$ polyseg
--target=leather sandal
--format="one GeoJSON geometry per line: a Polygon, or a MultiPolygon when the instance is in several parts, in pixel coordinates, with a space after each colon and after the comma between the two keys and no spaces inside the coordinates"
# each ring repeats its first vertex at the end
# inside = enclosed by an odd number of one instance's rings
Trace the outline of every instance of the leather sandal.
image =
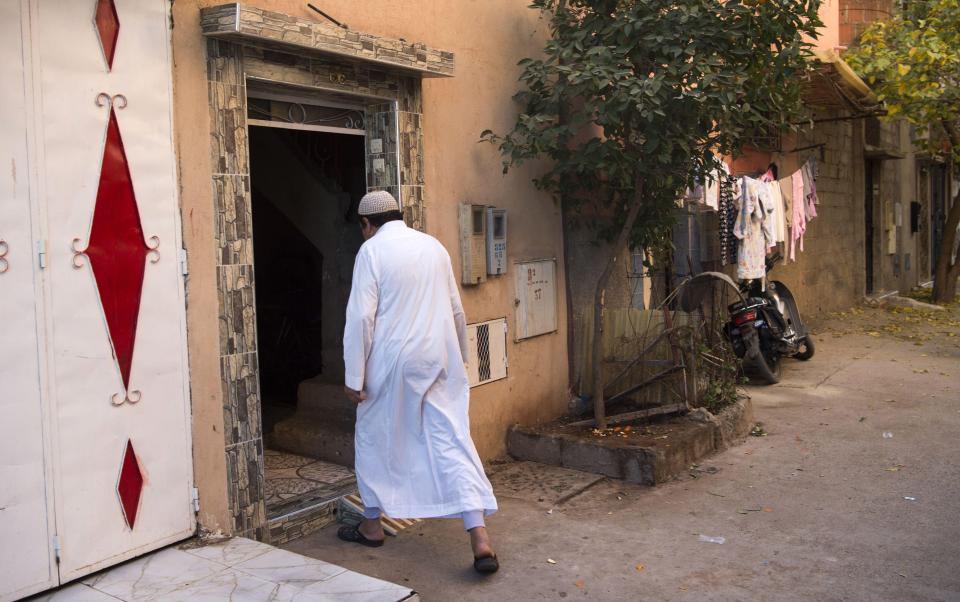
{"type": "Polygon", "coordinates": [[[337,534],[339,539],[348,542],[355,543],[369,547],[380,547],[384,545],[384,539],[376,540],[366,538],[359,530],[358,526],[352,525],[343,525],[338,530],[337,534]]]}
{"type": "Polygon", "coordinates": [[[481,574],[492,574],[498,571],[499,567],[499,563],[496,554],[488,554],[479,557],[475,557],[473,566],[474,566],[475,571],[481,574]]]}

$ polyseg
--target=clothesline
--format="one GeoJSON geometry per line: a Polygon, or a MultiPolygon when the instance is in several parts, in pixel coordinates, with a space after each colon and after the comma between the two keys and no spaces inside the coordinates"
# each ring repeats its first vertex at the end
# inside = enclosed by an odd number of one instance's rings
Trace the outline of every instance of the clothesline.
{"type": "Polygon", "coordinates": [[[781,244],[787,261],[796,261],[797,248],[804,252],[804,236],[809,222],[816,218],[819,201],[816,185],[817,164],[815,156],[810,156],[791,174],[778,179],[776,164],[772,164],[764,173],[752,172],[732,174],[726,164],[705,178],[702,184],[684,194],[686,200],[700,202],[718,212],[721,264],[736,263],[738,279],[764,278],[765,274],[765,258],[768,250],[781,244]]]}

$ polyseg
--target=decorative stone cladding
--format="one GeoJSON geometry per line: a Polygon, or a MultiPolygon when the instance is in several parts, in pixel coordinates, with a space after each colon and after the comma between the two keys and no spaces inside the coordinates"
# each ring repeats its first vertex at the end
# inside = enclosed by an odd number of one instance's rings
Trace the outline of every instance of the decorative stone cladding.
{"type": "Polygon", "coordinates": [[[386,40],[235,4],[201,10],[203,29],[207,36],[208,95],[211,124],[212,187],[215,205],[219,315],[220,369],[224,408],[228,500],[234,534],[262,540],[287,540],[286,532],[309,527],[296,521],[268,529],[264,498],[264,459],[259,385],[254,287],[252,215],[247,125],[247,81],[255,81],[257,87],[317,94],[319,99],[345,100],[365,106],[367,190],[388,189],[400,200],[408,225],[424,230],[424,192],[421,75],[452,73],[453,55],[406,42],[386,40]]]}
{"type": "Polygon", "coordinates": [[[259,8],[234,3],[205,9],[201,12],[201,25],[204,35],[233,41],[242,44],[255,44],[304,55],[315,53],[360,59],[368,63],[379,63],[382,67],[420,72],[425,76],[452,76],[454,71],[454,54],[400,39],[383,38],[259,8]]]}

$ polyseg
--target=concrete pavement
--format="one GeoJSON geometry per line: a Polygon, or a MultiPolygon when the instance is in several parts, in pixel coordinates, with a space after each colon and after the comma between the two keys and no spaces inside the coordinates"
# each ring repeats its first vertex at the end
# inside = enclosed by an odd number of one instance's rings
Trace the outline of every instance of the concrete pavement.
{"type": "MultiPolygon", "coordinates": [[[[500,486],[501,510],[488,523],[502,561],[501,572],[485,580],[472,574],[467,538],[455,521],[427,521],[405,531],[377,551],[338,542],[331,527],[285,546],[290,550],[339,564],[355,571],[412,587],[425,600],[794,600],[960,600],[960,346],[958,310],[932,321],[917,313],[898,314],[882,309],[868,309],[833,318],[817,330],[817,356],[807,364],[788,360],[780,386],[748,388],[756,416],[768,433],[706,460],[678,480],[652,488],[605,480],[593,484],[558,506],[542,489],[500,486]],[[701,542],[699,535],[725,538],[724,544],[701,542]]],[[[546,482],[558,469],[537,466],[546,482]]]]}

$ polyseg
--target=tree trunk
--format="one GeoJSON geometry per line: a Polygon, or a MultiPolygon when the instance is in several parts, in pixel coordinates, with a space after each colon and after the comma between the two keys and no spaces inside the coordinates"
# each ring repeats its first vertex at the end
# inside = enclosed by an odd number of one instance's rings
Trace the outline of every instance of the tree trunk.
{"type": "Polygon", "coordinates": [[[934,285],[932,299],[935,303],[948,303],[953,301],[957,292],[957,280],[960,275],[960,260],[951,264],[952,254],[956,239],[958,223],[960,225],[960,190],[953,198],[944,228],[943,236],[937,254],[937,262],[934,279],[934,285]]]}
{"type": "MultiPolygon", "coordinates": [[[[944,228],[943,237],[937,250],[937,264],[934,277],[934,284],[932,299],[935,303],[948,303],[953,301],[957,292],[957,281],[960,274],[960,261],[951,262],[957,235],[957,228],[960,223],[960,189],[953,198],[944,228]]],[[[947,135],[950,145],[950,162],[951,172],[953,167],[953,159],[956,153],[956,149],[960,148],[960,133],[955,124],[945,120],[942,125],[947,135]]],[[[952,173],[948,173],[948,183],[952,181],[952,173]]]]}
{"type": "Polygon", "coordinates": [[[619,254],[626,246],[641,206],[642,190],[642,182],[638,182],[624,224],[611,250],[605,266],[597,282],[594,300],[593,333],[592,350],[594,415],[597,428],[604,429],[607,425],[605,409],[603,374],[603,314],[605,290],[619,254]]]}

